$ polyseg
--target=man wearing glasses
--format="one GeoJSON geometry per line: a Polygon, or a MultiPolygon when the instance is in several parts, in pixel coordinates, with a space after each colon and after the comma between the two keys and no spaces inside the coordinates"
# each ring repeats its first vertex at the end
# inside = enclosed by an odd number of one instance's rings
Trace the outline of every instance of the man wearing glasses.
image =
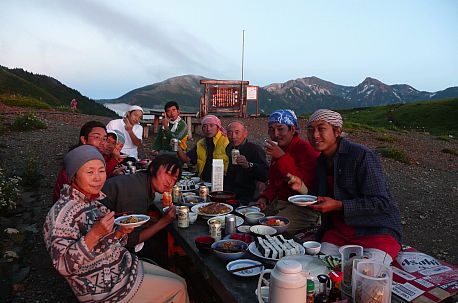
{"type": "MultiPolygon", "coordinates": [[[[72,147],[72,149],[78,146],[88,144],[93,146],[97,148],[101,154],[104,154],[106,149],[107,134],[105,126],[103,123],[96,121],[89,121],[82,126],[80,130],[79,140],[78,144],[72,147]]],[[[54,188],[53,193],[53,202],[56,202],[60,196],[60,192],[64,184],[70,184],[70,180],[68,180],[67,173],[63,167],[59,172],[57,178],[54,188]]]]}
{"type": "Polygon", "coordinates": [[[307,188],[313,188],[316,177],[316,160],[319,153],[313,149],[309,142],[304,140],[299,137],[298,130],[297,118],[295,114],[292,110],[284,109],[274,111],[269,117],[268,124],[268,132],[270,139],[267,139],[265,145],[267,155],[271,156],[271,162],[268,174],[269,183],[266,189],[262,192],[257,201],[258,206],[268,215],[277,213],[281,216],[286,217],[291,221],[287,231],[293,234],[303,229],[311,227],[319,222],[320,214],[305,207],[300,207],[288,202],[289,197],[300,193],[290,188],[288,184],[290,175],[299,176],[307,188]]]}

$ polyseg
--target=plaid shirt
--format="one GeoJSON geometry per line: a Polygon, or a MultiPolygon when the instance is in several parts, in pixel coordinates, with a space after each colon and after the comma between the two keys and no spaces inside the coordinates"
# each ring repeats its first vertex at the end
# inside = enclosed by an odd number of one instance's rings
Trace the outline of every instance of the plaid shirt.
{"type": "MultiPolygon", "coordinates": [[[[393,236],[397,241],[401,242],[402,234],[400,220],[400,214],[398,206],[390,194],[380,161],[377,155],[366,147],[361,145],[349,142],[345,138],[341,138],[337,151],[333,158],[334,180],[334,198],[343,202],[343,214],[346,224],[356,229],[356,235],[362,236],[367,235],[388,234],[393,236]]],[[[322,153],[318,159],[317,168],[317,174],[319,182],[318,191],[318,195],[323,196],[329,196],[327,188],[327,176],[326,159],[322,153]]],[[[328,229],[332,221],[330,220],[333,213],[323,214],[322,223],[322,228],[318,236],[321,237],[326,229],[328,229]]]]}

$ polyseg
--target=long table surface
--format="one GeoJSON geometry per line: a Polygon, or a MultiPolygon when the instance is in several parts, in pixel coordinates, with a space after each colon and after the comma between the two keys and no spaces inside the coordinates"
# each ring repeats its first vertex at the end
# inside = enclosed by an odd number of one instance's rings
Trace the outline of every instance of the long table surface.
{"type": "MultiPolygon", "coordinates": [[[[234,303],[232,302],[249,303],[258,302],[255,291],[259,277],[259,275],[252,277],[240,277],[230,273],[226,269],[227,262],[220,259],[211,253],[200,253],[195,245],[194,239],[200,235],[209,235],[209,228],[207,224],[207,220],[199,216],[196,222],[187,228],[178,228],[176,219],[171,225],[170,229],[176,241],[181,245],[198,269],[203,275],[209,285],[213,288],[215,292],[220,298],[221,302],[234,303]]],[[[155,200],[154,206],[162,213],[162,201],[155,200]]],[[[248,251],[243,258],[256,260],[258,258],[248,251]]]]}

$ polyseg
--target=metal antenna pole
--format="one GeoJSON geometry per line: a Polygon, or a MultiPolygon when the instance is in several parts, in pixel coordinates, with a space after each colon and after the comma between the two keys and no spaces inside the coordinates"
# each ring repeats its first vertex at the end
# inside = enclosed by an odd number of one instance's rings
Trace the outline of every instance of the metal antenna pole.
{"type": "Polygon", "coordinates": [[[244,101],[244,91],[243,87],[244,73],[244,34],[245,30],[242,30],[242,47],[241,66],[241,93],[242,111],[242,117],[245,117],[246,115],[246,105],[244,101]]]}

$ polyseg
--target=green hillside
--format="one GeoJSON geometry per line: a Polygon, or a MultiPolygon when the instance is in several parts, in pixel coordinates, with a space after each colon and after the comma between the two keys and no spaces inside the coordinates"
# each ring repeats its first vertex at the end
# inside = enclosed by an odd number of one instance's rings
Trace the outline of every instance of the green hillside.
{"type": "Polygon", "coordinates": [[[52,108],[58,108],[69,107],[70,101],[75,98],[78,102],[78,109],[81,113],[105,116],[116,117],[116,113],[88,98],[80,94],[78,91],[66,86],[57,80],[48,76],[35,74],[19,69],[9,69],[0,65],[0,95],[8,96],[9,95],[18,95],[32,98],[47,104],[52,108]]]}
{"type": "Polygon", "coordinates": [[[395,130],[408,130],[425,131],[437,136],[448,135],[452,135],[458,138],[458,98],[450,98],[441,100],[383,106],[346,110],[338,110],[344,117],[344,123],[349,122],[356,123],[373,127],[395,130]]]}

